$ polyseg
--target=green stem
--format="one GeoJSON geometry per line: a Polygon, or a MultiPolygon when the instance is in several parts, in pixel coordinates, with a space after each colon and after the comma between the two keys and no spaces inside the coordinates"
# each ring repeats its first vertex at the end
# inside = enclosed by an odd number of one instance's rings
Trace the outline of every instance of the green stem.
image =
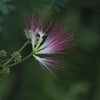
{"type": "MultiPolygon", "coordinates": [[[[21,48],[18,52],[21,52],[23,49],[30,41],[28,40],[21,48]]],[[[14,59],[12,58],[10,58],[7,62],[3,64],[3,66],[7,65],[9,63],[14,59]]]]}
{"type": "Polygon", "coordinates": [[[39,47],[42,41],[43,41],[42,36],[40,36],[37,46],[33,49],[35,50],[39,47]]]}
{"type": "Polygon", "coordinates": [[[33,55],[33,52],[31,53],[20,61],[13,64],[11,64],[4,67],[10,67],[18,64],[22,62],[27,59],[33,55]]]}
{"type": "Polygon", "coordinates": [[[50,9],[52,5],[55,1],[56,0],[52,0],[52,1],[49,7],[47,8],[50,9]]]}
{"type": "Polygon", "coordinates": [[[30,40],[28,40],[21,48],[18,52],[21,52],[24,48],[26,45],[30,43],[30,40]]]}
{"type": "Polygon", "coordinates": [[[8,58],[10,59],[7,59],[0,61],[0,63],[5,62],[6,62],[12,58],[8,58]]]}
{"type": "Polygon", "coordinates": [[[10,59],[5,63],[2,65],[4,66],[11,62],[13,58],[10,59]]]}

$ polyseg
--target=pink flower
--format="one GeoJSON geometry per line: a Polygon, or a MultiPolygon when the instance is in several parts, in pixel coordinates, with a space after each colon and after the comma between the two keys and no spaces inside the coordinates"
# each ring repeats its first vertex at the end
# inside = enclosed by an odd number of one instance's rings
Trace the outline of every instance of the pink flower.
{"type": "Polygon", "coordinates": [[[37,60],[38,60],[43,69],[45,69],[49,70],[52,75],[59,81],[57,77],[55,75],[52,69],[63,70],[64,64],[62,67],[61,63],[63,60],[63,56],[55,57],[49,57],[41,58],[35,55],[33,55],[36,59],[37,60]]]}
{"type": "Polygon", "coordinates": [[[43,66],[52,73],[53,76],[55,76],[52,70],[51,69],[51,68],[62,69],[62,66],[58,66],[60,65],[58,63],[62,61],[62,56],[60,55],[66,56],[64,55],[69,54],[69,49],[74,46],[76,45],[72,43],[73,39],[73,35],[67,32],[69,31],[67,30],[66,26],[61,26],[59,21],[53,22],[52,20],[49,24],[45,24],[44,19],[43,21],[43,17],[39,16],[37,17],[33,14],[29,16],[27,17],[29,18],[25,18],[26,28],[24,29],[24,33],[28,39],[31,39],[32,46],[33,52],[34,50],[34,55],[33,55],[36,59],[37,60],[39,61],[42,66],[43,66]],[[40,57],[36,55],[39,54],[37,55],[42,54],[47,54],[52,56],[54,57],[48,57],[40,58],[40,57]],[[52,55],[56,55],[56,57],[55,57],[52,55]]]}

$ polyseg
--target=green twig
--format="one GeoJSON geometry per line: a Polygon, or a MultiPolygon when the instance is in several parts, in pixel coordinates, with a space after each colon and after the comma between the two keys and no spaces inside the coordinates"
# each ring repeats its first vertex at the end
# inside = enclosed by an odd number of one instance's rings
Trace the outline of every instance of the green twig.
{"type": "Polygon", "coordinates": [[[2,65],[4,66],[11,62],[13,59],[12,57],[11,59],[10,59],[5,63],[2,65]]]}
{"type": "Polygon", "coordinates": [[[18,52],[21,52],[24,48],[26,45],[30,43],[30,40],[28,40],[21,48],[18,52]]]}
{"type": "MultiPolygon", "coordinates": [[[[28,40],[21,48],[18,52],[21,52],[27,44],[29,44],[30,41],[28,40]]],[[[10,58],[7,62],[3,64],[3,66],[7,65],[9,63],[14,59],[12,58],[10,58]]]]}
{"type": "Polygon", "coordinates": [[[20,61],[13,64],[11,64],[4,67],[10,67],[18,64],[22,62],[27,59],[33,55],[33,52],[31,53],[20,61]]]}

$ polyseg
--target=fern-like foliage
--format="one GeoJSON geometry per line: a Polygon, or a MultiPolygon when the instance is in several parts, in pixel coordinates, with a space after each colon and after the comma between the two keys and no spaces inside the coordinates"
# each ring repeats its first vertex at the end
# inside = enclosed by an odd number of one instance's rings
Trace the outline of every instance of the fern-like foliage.
{"type": "Polygon", "coordinates": [[[13,4],[9,4],[11,3],[11,0],[0,0],[0,12],[3,14],[7,14],[11,11],[15,10],[15,6],[13,4]]]}
{"type": "Polygon", "coordinates": [[[49,7],[47,8],[53,7],[58,13],[60,10],[59,6],[60,8],[60,6],[64,7],[65,6],[65,2],[68,2],[68,0],[46,0],[42,2],[42,5],[48,5],[49,7]]]}
{"type": "MultiPolygon", "coordinates": [[[[12,2],[12,0],[0,0],[0,32],[3,32],[4,27],[6,23],[5,20],[5,16],[7,16],[10,12],[15,10],[16,8],[16,7],[12,2]]],[[[2,33],[2,35],[3,35],[3,34],[2,33]]]]}

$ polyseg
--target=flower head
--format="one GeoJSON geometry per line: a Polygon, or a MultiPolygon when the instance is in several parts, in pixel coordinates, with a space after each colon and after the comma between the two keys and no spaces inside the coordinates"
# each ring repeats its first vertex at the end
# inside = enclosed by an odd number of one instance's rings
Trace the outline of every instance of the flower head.
{"type": "Polygon", "coordinates": [[[15,52],[12,54],[11,55],[14,60],[14,62],[18,62],[21,61],[22,56],[21,55],[19,52],[15,52]]]}
{"type": "Polygon", "coordinates": [[[48,70],[55,76],[51,69],[51,67],[59,69],[63,68],[62,67],[61,65],[61,67],[57,64],[62,60],[62,56],[61,55],[69,54],[68,48],[69,49],[74,46],[73,41],[72,43],[73,39],[73,35],[67,32],[69,31],[67,30],[66,26],[61,26],[59,21],[53,22],[52,20],[48,25],[44,23],[43,17],[39,16],[37,18],[35,14],[30,15],[32,16],[28,16],[28,18],[25,18],[26,28],[24,29],[24,33],[29,40],[30,38],[32,45],[32,47],[34,54],[33,56],[39,61],[42,66],[43,66],[48,70]],[[40,55],[38,54],[44,54],[48,55],[47,54],[53,56],[53,57],[47,57],[41,58],[36,54],[40,55]],[[56,55],[56,57],[55,57],[52,55],[56,55]]]}
{"type": "Polygon", "coordinates": [[[7,54],[8,53],[4,50],[0,50],[0,57],[5,57],[7,54]]]}

